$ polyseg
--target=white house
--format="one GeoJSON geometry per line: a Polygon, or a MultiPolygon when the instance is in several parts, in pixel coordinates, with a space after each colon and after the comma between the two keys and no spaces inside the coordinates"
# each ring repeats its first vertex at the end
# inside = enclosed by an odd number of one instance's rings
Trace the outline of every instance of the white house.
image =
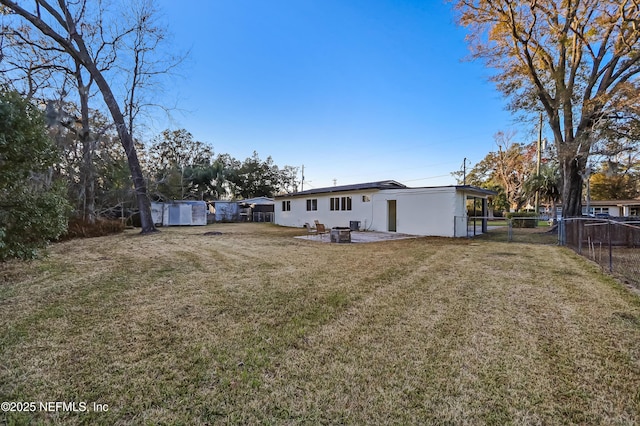
{"type": "MultiPolygon", "coordinates": [[[[275,223],[282,226],[301,227],[306,223],[313,224],[316,219],[327,227],[349,227],[356,222],[359,229],[386,232],[396,232],[416,235],[454,237],[467,237],[467,200],[474,199],[482,212],[486,212],[487,197],[496,193],[484,189],[470,186],[451,186],[411,188],[392,180],[315,189],[283,195],[275,196],[275,223]]],[[[482,229],[486,230],[486,221],[482,229]]]]}
{"type": "Polygon", "coordinates": [[[640,216],[640,199],[633,200],[591,200],[589,203],[589,211],[587,211],[587,201],[582,201],[582,211],[583,215],[593,215],[602,214],[614,217],[627,217],[631,216],[635,217],[640,216]]]}

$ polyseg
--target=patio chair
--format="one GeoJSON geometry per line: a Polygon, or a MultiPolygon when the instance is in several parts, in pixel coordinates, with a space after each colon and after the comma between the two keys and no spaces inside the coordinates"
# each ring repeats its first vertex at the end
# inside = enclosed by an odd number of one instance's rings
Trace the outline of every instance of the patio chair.
{"type": "Polygon", "coordinates": [[[320,223],[316,220],[315,222],[316,226],[316,234],[320,236],[321,240],[323,239],[323,235],[328,233],[330,232],[326,229],[325,225],[320,223]]]}
{"type": "Polygon", "coordinates": [[[308,223],[306,223],[303,225],[306,229],[308,233],[309,234],[316,234],[316,228],[312,228],[310,224],[308,223]]]}

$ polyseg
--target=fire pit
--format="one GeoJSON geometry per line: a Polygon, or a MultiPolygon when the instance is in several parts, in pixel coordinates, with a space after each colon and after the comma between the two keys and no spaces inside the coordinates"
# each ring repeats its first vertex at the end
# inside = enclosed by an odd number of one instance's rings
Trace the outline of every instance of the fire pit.
{"type": "Polygon", "coordinates": [[[333,227],[330,232],[330,241],[333,243],[351,243],[351,229],[348,227],[333,227]]]}

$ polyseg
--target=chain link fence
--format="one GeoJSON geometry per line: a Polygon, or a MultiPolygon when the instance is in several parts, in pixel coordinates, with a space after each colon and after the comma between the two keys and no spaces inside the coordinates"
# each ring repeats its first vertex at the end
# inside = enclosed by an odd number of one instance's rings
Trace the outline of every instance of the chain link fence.
{"type": "Polygon", "coordinates": [[[558,239],[556,227],[551,222],[542,217],[522,217],[504,218],[472,216],[459,216],[455,218],[456,226],[467,228],[467,237],[479,237],[486,240],[508,242],[515,242],[539,244],[558,244],[558,239]],[[485,220],[487,225],[484,230],[482,225],[485,220]]]}
{"type": "Polygon", "coordinates": [[[558,239],[560,244],[571,248],[579,254],[588,258],[597,263],[606,270],[636,287],[640,288],[640,218],[621,218],[611,219],[579,218],[568,218],[560,221],[558,229],[558,239]]]}
{"type": "Polygon", "coordinates": [[[543,217],[519,217],[507,218],[460,216],[455,218],[456,226],[467,230],[467,236],[493,241],[564,245],[595,262],[605,270],[640,289],[640,218],[572,218],[560,219],[555,223],[543,217]],[[483,230],[482,223],[487,222],[483,230]]]}

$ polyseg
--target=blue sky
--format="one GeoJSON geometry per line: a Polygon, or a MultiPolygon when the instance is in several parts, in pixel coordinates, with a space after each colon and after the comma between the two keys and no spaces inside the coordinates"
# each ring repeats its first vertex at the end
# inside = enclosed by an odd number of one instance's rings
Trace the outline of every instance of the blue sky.
{"type": "Polygon", "coordinates": [[[456,183],[449,173],[460,168],[465,157],[475,164],[494,148],[493,136],[497,131],[518,130],[517,124],[505,109],[506,102],[487,79],[490,73],[480,62],[468,62],[464,29],[456,27],[450,6],[439,0],[210,0],[182,2],[163,0],[158,3],[167,20],[175,48],[191,51],[190,58],[181,70],[182,78],[173,79],[166,96],[178,97],[181,110],[165,127],[187,129],[198,140],[211,144],[216,153],[228,153],[242,161],[255,150],[263,160],[270,155],[277,165],[305,166],[305,189],[344,184],[393,179],[411,186],[449,185],[456,183]]]}

